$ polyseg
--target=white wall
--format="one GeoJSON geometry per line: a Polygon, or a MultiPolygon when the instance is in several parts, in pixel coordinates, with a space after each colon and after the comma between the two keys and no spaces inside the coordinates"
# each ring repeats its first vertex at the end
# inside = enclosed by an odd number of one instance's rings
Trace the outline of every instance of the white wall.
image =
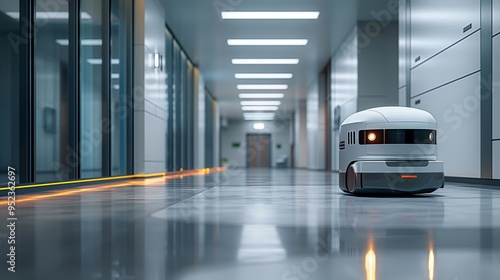
{"type": "Polygon", "coordinates": [[[295,120],[294,121],[295,128],[294,130],[295,134],[294,139],[294,166],[297,168],[308,168],[308,153],[307,134],[302,132],[307,131],[307,104],[306,100],[299,100],[296,105],[296,108],[294,116],[295,120]]]}
{"type": "MultiPolygon", "coordinates": [[[[350,115],[357,111],[358,81],[358,51],[357,28],[354,28],[344,39],[339,49],[334,52],[332,60],[331,83],[331,91],[332,97],[331,102],[332,114],[332,124],[335,124],[335,111],[339,114],[340,124],[350,115]]],[[[332,135],[332,161],[331,165],[333,170],[339,170],[338,157],[338,149],[339,141],[338,128],[334,128],[332,135]]]]}
{"type": "Polygon", "coordinates": [[[494,179],[500,179],[500,76],[500,35],[497,33],[500,32],[500,20],[497,16],[500,16],[500,0],[494,0],[497,17],[495,19],[495,25],[497,29],[492,32],[497,35],[493,37],[493,67],[492,71],[493,83],[493,105],[492,133],[493,140],[493,167],[492,165],[494,179]]]}
{"type": "Polygon", "coordinates": [[[323,170],[325,167],[325,153],[326,149],[325,144],[325,96],[319,92],[318,80],[315,80],[309,87],[306,104],[307,112],[307,129],[306,127],[307,134],[308,156],[308,169],[323,170]]]}
{"type": "Polygon", "coordinates": [[[493,35],[500,33],[500,0],[493,0],[493,35]]]}
{"type": "Polygon", "coordinates": [[[271,141],[272,145],[271,156],[271,163],[274,168],[276,165],[276,161],[284,155],[286,155],[288,159],[288,165],[290,165],[290,140],[289,135],[290,125],[290,121],[258,121],[265,124],[265,130],[256,130],[252,127],[255,121],[250,121],[228,120],[228,126],[221,129],[221,157],[229,160],[231,166],[246,167],[246,151],[247,153],[246,140],[247,134],[255,134],[260,133],[267,134],[271,134],[271,141]],[[240,148],[233,148],[231,143],[240,143],[240,148]],[[281,148],[277,149],[277,144],[281,144],[281,148]]]}
{"type": "Polygon", "coordinates": [[[494,141],[493,144],[493,179],[500,179],[500,141],[494,141]]]}
{"type": "Polygon", "coordinates": [[[134,173],[147,173],[164,172],[166,169],[165,145],[166,129],[166,105],[165,94],[161,89],[166,88],[166,82],[163,71],[154,68],[153,61],[153,57],[155,52],[165,55],[165,33],[164,29],[165,21],[163,12],[161,7],[155,0],[148,0],[144,1],[136,1],[134,7],[134,24],[135,28],[134,37],[134,54],[135,60],[134,67],[134,102],[134,173]],[[147,14],[147,27],[145,16],[147,14]]]}
{"type": "Polygon", "coordinates": [[[398,64],[398,22],[385,23],[382,31],[370,37],[369,44],[361,45],[361,43],[366,41],[365,37],[371,34],[366,32],[367,26],[370,26],[371,22],[362,21],[358,23],[358,72],[358,93],[357,110],[359,111],[374,107],[385,106],[394,106],[398,105],[398,73],[399,69],[398,64]]]}
{"type": "Polygon", "coordinates": [[[411,67],[424,63],[434,55],[474,32],[480,28],[480,0],[442,0],[438,1],[432,0],[422,0],[418,1],[412,1],[411,6],[411,67]],[[463,28],[472,23],[471,29],[463,33],[463,28]]]}
{"type": "Polygon", "coordinates": [[[213,166],[221,166],[221,127],[220,122],[221,124],[220,118],[221,120],[220,113],[220,107],[217,102],[216,100],[215,103],[214,117],[213,128],[214,128],[213,135],[214,139],[213,140],[213,158],[214,156],[213,162],[213,166]]]}
{"type": "MultiPolygon", "coordinates": [[[[480,26],[480,0],[446,0],[440,1],[423,0],[411,2],[410,21],[404,22],[411,25],[411,46],[405,46],[411,48],[410,65],[402,65],[402,67],[412,67],[410,76],[411,82],[410,95],[411,106],[420,108],[429,111],[438,120],[438,158],[445,162],[445,175],[450,176],[479,178],[481,173],[481,160],[480,137],[481,133],[480,86],[480,59],[481,55],[479,30],[480,26]],[[471,23],[471,29],[463,29],[471,23]]],[[[407,69],[400,69],[401,73],[407,69]]],[[[400,21],[405,19],[400,17],[400,21]]]]}
{"type": "Polygon", "coordinates": [[[350,33],[344,39],[340,48],[335,51],[332,58],[331,79],[331,91],[332,95],[331,104],[332,112],[330,113],[333,125],[332,142],[332,161],[331,165],[333,170],[338,170],[338,151],[339,141],[338,128],[334,124],[340,120],[340,124],[350,115],[358,111],[373,107],[394,105],[398,105],[398,24],[393,22],[385,23],[370,21],[362,21],[357,23],[350,33]],[[378,24],[379,28],[380,32],[371,32],[373,26],[378,24]]]}

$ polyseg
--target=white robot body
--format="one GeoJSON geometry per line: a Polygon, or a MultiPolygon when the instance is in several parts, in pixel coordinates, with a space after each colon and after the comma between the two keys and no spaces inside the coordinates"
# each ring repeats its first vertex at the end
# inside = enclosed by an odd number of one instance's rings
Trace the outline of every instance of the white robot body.
{"type": "Polygon", "coordinates": [[[339,187],[344,191],[351,193],[371,193],[380,192],[403,193],[422,193],[431,192],[444,186],[444,166],[442,161],[437,161],[436,131],[437,127],[436,121],[430,113],[419,109],[404,107],[379,107],[362,111],[349,116],[342,124],[340,128],[340,153],[339,187]]]}

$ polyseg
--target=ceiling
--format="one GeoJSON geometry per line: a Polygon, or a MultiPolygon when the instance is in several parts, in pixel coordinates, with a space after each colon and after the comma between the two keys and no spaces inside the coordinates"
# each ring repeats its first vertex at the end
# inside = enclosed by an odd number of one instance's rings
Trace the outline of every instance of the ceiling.
{"type": "Polygon", "coordinates": [[[305,99],[308,86],[316,78],[344,37],[354,27],[356,20],[373,20],[370,12],[385,9],[389,0],[244,0],[160,0],[166,13],[166,23],[189,56],[200,69],[208,89],[218,100],[222,117],[242,119],[242,112],[239,102],[238,93],[251,91],[240,91],[236,89],[237,84],[262,84],[267,83],[288,84],[288,90],[282,91],[285,95],[280,110],[291,111],[296,100],[305,99]],[[320,11],[318,20],[222,20],[220,11],[320,11]],[[307,46],[227,46],[226,39],[309,39],[307,46]],[[234,58],[299,58],[301,63],[295,65],[233,65],[230,60],[234,58]],[[290,80],[237,80],[233,77],[235,73],[292,73],[294,77],[290,80]]]}

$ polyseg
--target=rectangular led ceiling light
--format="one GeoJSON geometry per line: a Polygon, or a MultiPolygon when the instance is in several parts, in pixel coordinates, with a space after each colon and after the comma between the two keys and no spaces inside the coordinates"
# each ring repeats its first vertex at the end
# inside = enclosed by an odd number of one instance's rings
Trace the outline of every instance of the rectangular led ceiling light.
{"type": "Polygon", "coordinates": [[[239,84],[238,86],[237,84],[237,89],[242,90],[284,90],[288,89],[288,85],[284,84],[239,84]]]}
{"type": "Polygon", "coordinates": [[[239,98],[246,99],[266,99],[283,98],[285,94],[281,93],[241,93],[240,95],[239,93],[239,98]]]}
{"type": "Polygon", "coordinates": [[[297,64],[299,63],[299,59],[232,59],[232,64],[281,64],[297,64]]]}
{"type": "Polygon", "coordinates": [[[233,76],[237,79],[291,79],[294,75],[290,73],[237,73],[233,76]]]}
{"type": "Polygon", "coordinates": [[[258,11],[260,12],[254,11],[239,12],[233,11],[222,11],[221,14],[222,19],[318,19],[320,12],[318,11],[258,11]]]}
{"type": "Polygon", "coordinates": [[[275,117],[274,116],[272,117],[244,117],[244,120],[252,120],[256,121],[265,120],[274,120],[275,117]]]}
{"type": "Polygon", "coordinates": [[[263,117],[265,118],[244,118],[244,120],[249,121],[270,121],[274,120],[274,117],[267,118],[263,117]]]}
{"type": "Polygon", "coordinates": [[[279,101],[242,101],[241,100],[240,105],[245,106],[278,106],[282,103],[279,101]]]}
{"type": "Polygon", "coordinates": [[[307,39],[228,39],[226,43],[230,46],[303,46],[307,45],[308,41],[307,39]]]}
{"type": "Polygon", "coordinates": [[[278,106],[242,106],[242,110],[245,111],[276,111],[278,110],[278,106]]]}
{"type": "Polygon", "coordinates": [[[276,114],[274,113],[264,113],[258,112],[260,113],[243,113],[243,116],[246,117],[275,117],[276,114]]]}

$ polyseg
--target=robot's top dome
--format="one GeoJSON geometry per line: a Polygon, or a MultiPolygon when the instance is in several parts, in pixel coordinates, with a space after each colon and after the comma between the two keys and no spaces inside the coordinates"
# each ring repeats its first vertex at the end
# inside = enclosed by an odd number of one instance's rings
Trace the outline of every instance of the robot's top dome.
{"type": "Polygon", "coordinates": [[[344,124],[363,122],[417,122],[436,123],[436,121],[432,115],[429,112],[415,108],[405,107],[387,106],[389,107],[378,107],[369,109],[355,113],[348,117],[343,123],[344,124]]]}

